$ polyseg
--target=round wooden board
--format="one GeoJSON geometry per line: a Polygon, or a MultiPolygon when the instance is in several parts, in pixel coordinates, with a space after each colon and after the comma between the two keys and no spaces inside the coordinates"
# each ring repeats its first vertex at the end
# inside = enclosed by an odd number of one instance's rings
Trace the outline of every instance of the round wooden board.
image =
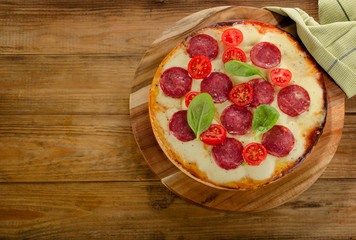
{"type": "Polygon", "coordinates": [[[163,152],[157,142],[152,131],[148,111],[148,104],[149,88],[155,72],[163,58],[181,41],[192,32],[202,27],[218,22],[237,19],[255,19],[275,25],[293,34],[295,27],[291,22],[266,10],[248,7],[235,7],[225,6],[204,10],[188,16],[174,24],[161,35],[149,48],[139,64],[133,82],[132,92],[130,96],[130,113],[133,132],[139,147],[148,164],[166,186],[172,191],[182,197],[209,208],[241,212],[266,210],[280,205],[303,192],[311,186],[323,172],[335,154],[341,137],[345,113],[345,95],[325,73],[324,75],[328,96],[328,110],[327,121],[321,138],[311,153],[298,168],[284,177],[259,189],[246,191],[220,190],[203,184],[186,175],[173,165],[163,152]]]}

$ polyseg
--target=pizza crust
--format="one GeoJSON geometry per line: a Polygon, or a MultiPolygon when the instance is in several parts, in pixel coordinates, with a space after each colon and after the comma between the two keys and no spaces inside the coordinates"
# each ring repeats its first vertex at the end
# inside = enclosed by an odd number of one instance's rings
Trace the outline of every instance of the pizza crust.
{"type": "MultiPolygon", "coordinates": [[[[289,34],[271,25],[255,21],[233,21],[216,24],[202,29],[190,35],[167,55],[158,68],[151,85],[149,100],[149,115],[154,134],[160,146],[172,163],[189,176],[200,182],[216,188],[241,190],[254,189],[275,181],[295,169],[305,158],[309,154],[321,135],[325,123],[327,102],[326,91],[321,72],[317,65],[304,48],[289,34]],[[259,166],[241,166],[236,169],[230,170],[219,169],[213,160],[211,153],[212,147],[196,140],[185,142],[179,142],[169,131],[168,125],[170,117],[176,112],[186,108],[184,104],[184,97],[177,99],[166,97],[159,86],[160,75],[167,69],[176,66],[186,68],[190,58],[185,50],[190,38],[198,34],[208,34],[218,40],[219,46],[219,53],[216,59],[212,61],[213,71],[225,71],[221,59],[222,53],[226,47],[219,40],[222,32],[229,27],[237,27],[244,33],[245,39],[238,47],[245,51],[248,63],[252,64],[249,55],[251,48],[265,37],[264,41],[274,41],[281,51],[282,55],[281,64],[277,67],[288,68],[293,72],[293,78],[298,80],[295,84],[301,85],[308,91],[311,98],[311,104],[307,112],[302,114],[303,118],[299,117],[294,118],[282,113],[277,123],[281,125],[288,124],[289,129],[298,136],[298,142],[292,151],[297,152],[292,159],[270,156],[259,166]],[[288,63],[283,57],[289,59],[297,59],[288,63]],[[283,44],[288,45],[287,49],[283,44]]],[[[216,104],[216,113],[213,123],[220,123],[220,116],[223,109],[232,104],[229,100],[221,104],[216,104]]],[[[255,137],[252,130],[244,136],[228,135],[237,139],[245,146],[255,137]]],[[[256,76],[248,77],[240,77],[229,75],[234,85],[256,78],[256,76]]],[[[274,86],[276,95],[271,105],[281,112],[277,103],[277,95],[282,87],[274,86]]],[[[191,91],[200,91],[200,80],[194,79],[191,91]]],[[[265,76],[269,76],[270,69],[259,68],[265,76]]]]}

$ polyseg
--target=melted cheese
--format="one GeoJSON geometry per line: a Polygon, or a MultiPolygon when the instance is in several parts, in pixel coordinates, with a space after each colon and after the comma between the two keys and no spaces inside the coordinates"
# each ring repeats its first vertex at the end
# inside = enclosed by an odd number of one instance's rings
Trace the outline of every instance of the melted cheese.
{"type": "MultiPolygon", "coordinates": [[[[253,46],[260,42],[265,41],[273,43],[280,49],[282,57],[280,64],[276,67],[287,68],[292,72],[292,79],[290,84],[296,84],[303,87],[308,91],[311,102],[309,109],[302,114],[296,117],[291,117],[280,111],[280,116],[277,124],[285,126],[291,130],[295,139],[295,145],[291,152],[286,156],[282,158],[278,158],[268,154],[266,159],[258,166],[252,166],[244,165],[232,170],[226,170],[219,167],[215,162],[211,153],[212,147],[205,144],[198,140],[186,142],[181,142],[169,133],[169,120],[175,112],[187,108],[184,101],[184,97],[180,99],[175,99],[168,97],[160,90],[155,101],[170,110],[164,112],[158,113],[156,117],[165,134],[165,138],[171,146],[173,151],[178,152],[186,162],[195,163],[202,172],[206,173],[207,177],[214,182],[219,184],[237,181],[245,177],[248,177],[254,180],[262,180],[270,178],[275,171],[277,160],[280,164],[285,165],[296,160],[303,155],[306,149],[306,142],[305,137],[312,128],[321,124],[324,118],[323,105],[323,90],[315,79],[319,77],[319,72],[309,63],[306,54],[297,49],[294,42],[290,41],[286,34],[272,31],[264,33],[261,33],[252,25],[237,24],[232,26],[242,31],[244,38],[243,42],[238,46],[246,53],[247,59],[247,63],[252,64],[249,54],[253,46]]],[[[219,53],[216,59],[212,60],[212,71],[222,72],[228,75],[232,81],[234,86],[240,83],[248,81],[252,79],[259,78],[259,76],[244,77],[234,76],[225,71],[223,62],[221,61],[223,52],[227,47],[220,41],[222,30],[206,28],[199,32],[207,34],[218,40],[219,46],[219,53]]],[[[190,58],[183,47],[179,47],[163,66],[162,71],[175,66],[181,67],[186,69],[190,58]]],[[[228,134],[228,137],[233,137],[240,141],[244,146],[251,142],[256,142],[261,143],[261,137],[254,139],[254,131],[252,130],[248,133],[241,136],[228,134]]],[[[219,104],[215,104],[216,108],[214,123],[220,123],[220,117],[223,110],[233,103],[229,101],[219,104]]],[[[202,80],[193,79],[191,91],[200,91],[200,84],[202,80]]],[[[278,110],[277,95],[281,88],[273,85],[275,89],[275,98],[271,105],[278,110]]],[[[265,76],[269,76],[270,69],[259,68],[265,76]]],[[[249,109],[254,112],[254,108],[249,109]]]]}

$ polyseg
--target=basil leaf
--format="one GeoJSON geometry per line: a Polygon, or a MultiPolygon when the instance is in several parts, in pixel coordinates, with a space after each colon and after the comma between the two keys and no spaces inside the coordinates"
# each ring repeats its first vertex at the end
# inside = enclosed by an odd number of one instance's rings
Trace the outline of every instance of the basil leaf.
{"type": "Polygon", "coordinates": [[[278,111],[273,107],[268,105],[261,105],[256,108],[256,109],[254,113],[252,123],[252,127],[256,134],[255,139],[260,135],[266,132],[272,128],[276,123],[280,115],[278,111]]]}
{"type": "Polygon", "coordinates": [[[245,77],[253,76],[254,75],[258,75],[262,77],[263,79],[267,80],[266,78],[261,71],[257,68],[249,64],[242,62],[234,60],[233,60],[225,63],[225,68],[227,72],[233,75],[245,77]]]}
{"type": "Polygon", "coordinates": [[[195,97],[193,99],[190,103],[188,108],[187,117],[188,124],[195,134],[197,139],[199,139],[201,133],[207,130],[210,126],[214,117],[215,111],[215,106],[212,97],[207,93],[202,93],[200,94],[199,94],[195,97]]]}

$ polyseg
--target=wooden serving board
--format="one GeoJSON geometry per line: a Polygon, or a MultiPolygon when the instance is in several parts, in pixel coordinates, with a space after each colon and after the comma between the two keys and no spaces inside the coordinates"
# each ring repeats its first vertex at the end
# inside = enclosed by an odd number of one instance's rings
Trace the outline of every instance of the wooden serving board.
{"type": "Polygon", "coordinates": [[[152,131],[148,111],[148,104],[149,88],[155,72],[163,58],[180,42],[188,35],[202,27],[218,22],[239,19],[255,19],[275,25],[293,34],[295,27],[291,22],[266,10],[248,7],[235,7],[225,6],[204,10],[188,16],[177,22],[164,32],[149,48],[139,64],[133,82],[132,92],[130,96],[130,113],[133,132],[139,147],[148,164],[161,180],[164,185],[180,196],[201,205],[216,209],[244,212],[249,211],[262,211],[278,206],[300,194],[311,186],[323,172],[328,165],[337,149],[341,136],[345,113],[345,95],[325,73],[324,75],[328,96],[328,110],[327,121],[321,138],[309,156],[304,160],[302,164],[291,173],[276,181],[259,189],[246,191],[222,190],[207,186],[197,181],[180,171],[177,167],[173,165],[163,152],[157,142],[152,131]]]}

